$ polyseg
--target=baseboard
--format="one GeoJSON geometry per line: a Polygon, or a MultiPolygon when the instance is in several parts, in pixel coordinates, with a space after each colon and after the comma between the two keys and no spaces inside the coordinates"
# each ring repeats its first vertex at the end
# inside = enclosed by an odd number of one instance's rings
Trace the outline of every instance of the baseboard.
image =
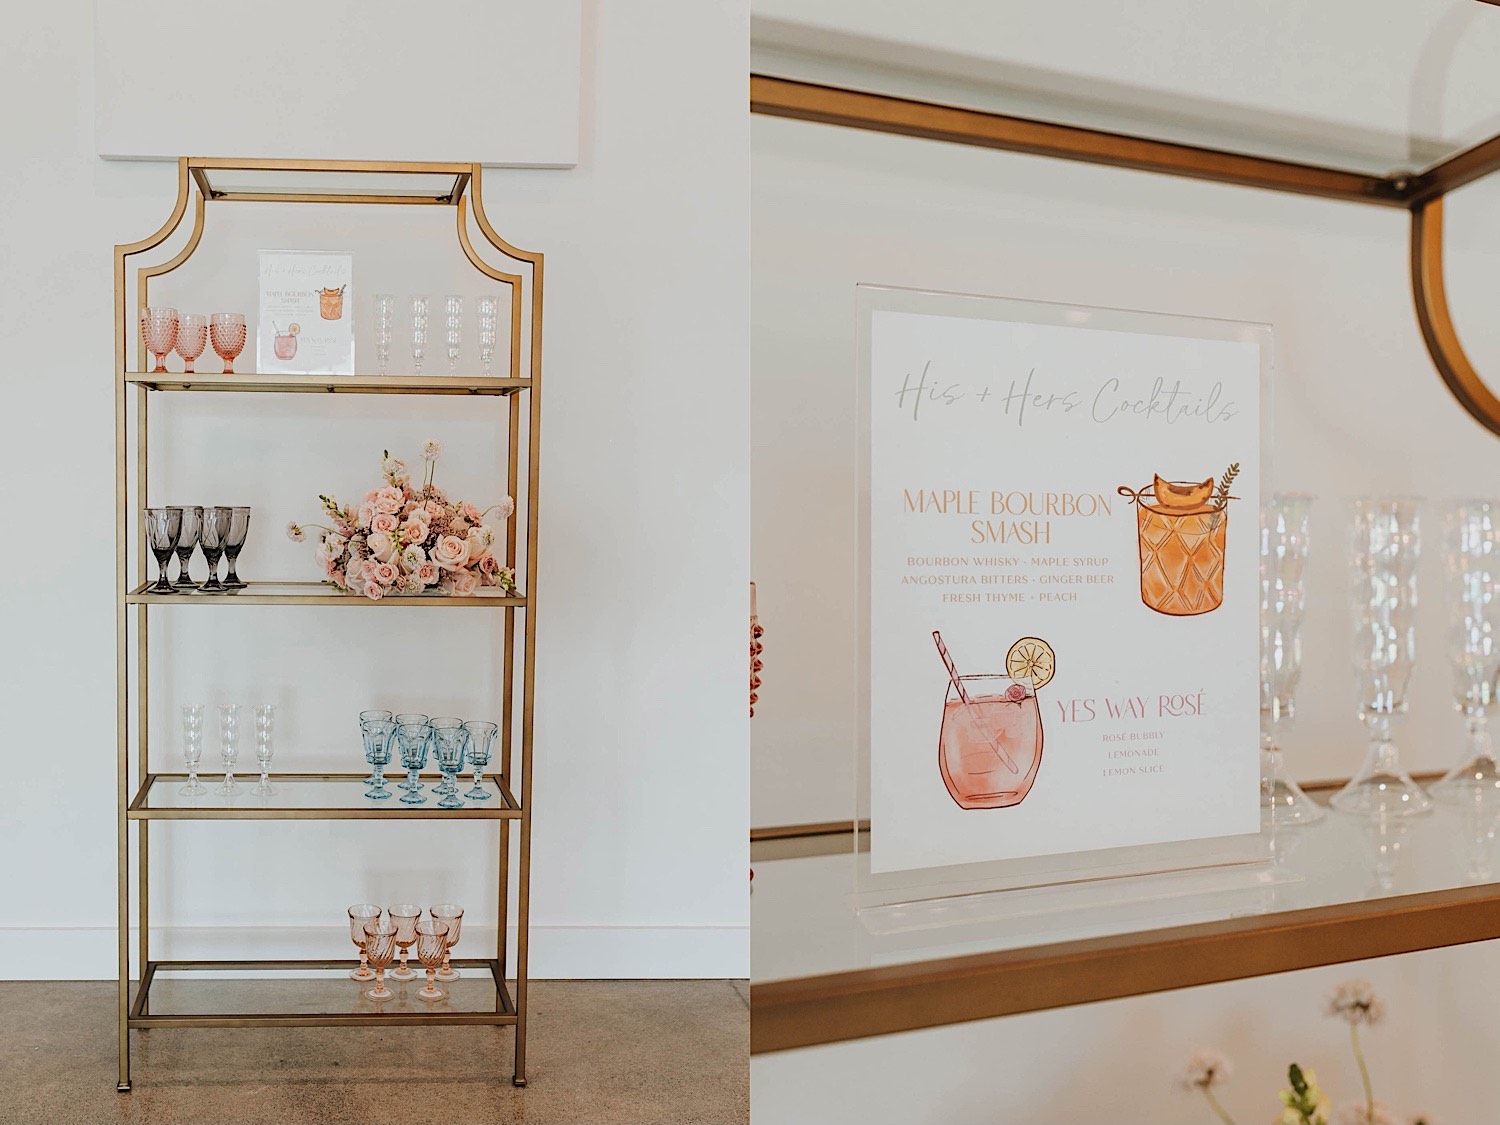
{"type": "MultiPolygon", "coordinates": [[[[537,979],[690,979],[743,978],[749,975],[749,927],[653,926],[532,926],[529,946],[530,976],[537,979]]],[[[302,959],[356,956],[346,930],[341,927],[152,927],[152,959],[302,959]]],[[[115,979],[117,971],[117,937],[114,927],[0,927],[0,974],[10,980],[115,979]]],[[[489,956],[495,948],[493,928],[466,923],[459,949],[463,956],[489,956]]],[[[514,957],[515,933],[512,928],[509,944],[514,957]]],[[[137,936],[132,932],[132,954],[137,936]]]]}

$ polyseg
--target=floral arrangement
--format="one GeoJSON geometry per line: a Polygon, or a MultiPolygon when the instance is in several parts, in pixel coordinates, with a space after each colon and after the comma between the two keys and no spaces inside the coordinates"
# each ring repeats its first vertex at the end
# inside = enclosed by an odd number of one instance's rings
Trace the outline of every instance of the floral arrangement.
{"type": "MultiPolygon", "coordinates": [[[[1362,1097],[1341,1106],[1336,1113],[1312,1071],[1292,1062],[1288,1069],[1288,1087],[1279,1091],[1281,1109],[1274,1125],[1399,1125],[1404,1121],[1412,1125],[1432,1125],[1433,1119],[1424,1113],[1402,1119],[1374,1097],[1372,1081],[1359,1037],[1360,1026],[1374,1026],[1384,1018],[1385,1006],[1367,980],[1351,979],[1340,983],[1327,997],[1325,1013],[1350,1025],[1351,1045],[1362,1083],[1362,1097]]],[[[1235,1123],[1213,1090],[1232,1078],[1232,1066],[1226,1058],[1211,1050],[1199,1050],[1190,1057],[1178,1082],[1187,1091],[1201,1093],[1219,1120],[1228,1125],[1235,1123]]]]}
{"type": "Polygon", "coordinates": [[[380,467],[385,485],[368,491],[358,506],[342,506],[330,496],[318,497],[333,525],[288,523],[287,534],[294,542],[304,542],[309,529],[317,529],[317,556],[330,584],[343,591],[377,601],[386,596],[429,593],[468,596],[481,586],[497,586],[509,593],[516,593],[513,570],[500,564],[492,550],[497,534],[484,520],[493,512],[503,521],[514,513],[514,500],[509,497],[481,512],[473,503],[453,501],[432,481],[442,445],[429,440],[424,448],[425,471],[421,485],[414,487],[406,464],[385,450],[380,467]]]}

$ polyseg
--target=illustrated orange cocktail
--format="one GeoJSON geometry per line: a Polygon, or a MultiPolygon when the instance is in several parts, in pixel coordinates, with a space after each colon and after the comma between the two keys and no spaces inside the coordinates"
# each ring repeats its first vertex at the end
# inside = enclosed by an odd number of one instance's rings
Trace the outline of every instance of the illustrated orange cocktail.
{"type": "Polygon", "coordinates": [[[344,292],[345,286],[336,288],[323,288],[318,291],[320,317],[326,320],[337,320],[342,317],[344,292]]]}
{"type": "Polygon", "coordinates": [[[1036,638],[1022,638],[1007,655],[1007,674],[958,676],[939,634],[933,634],[950,675],[939,736],[939,771],[949,795],[963,809],[998,809],[1019,804],[1030,793],[1041,763],[1044,739],[1036,689],[1050,680],[1053,658],[1050,646],[1036,638]],[[1017,650],[1025,647],[1028,655],[1018,657],[1017,650]]]}
{"type": "Polygon", "coordinates": [[[1192,616],[1212,611],[1222,605],[1227,528],[1229,523],[1228,488],[1239,468],[1235,464],[1216,486],[1213,477],[1200,482],[1167,481],[1158,475],[1151,486],[1138,490],[1123,487],[1118,490],[1136,504],[1141,600],[1148,608],[1169,616],[1192,616]]]}

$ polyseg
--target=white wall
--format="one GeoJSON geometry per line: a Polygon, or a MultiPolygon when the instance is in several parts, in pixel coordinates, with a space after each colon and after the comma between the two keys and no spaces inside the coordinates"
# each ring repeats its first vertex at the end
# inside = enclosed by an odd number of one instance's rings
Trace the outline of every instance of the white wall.
{"type": "MultiPolygon", "coordinates": [[[[731,0],[586,4],[582,156],[576,170],[492,170],[485,179],[487,212],[506,238],[547,255],[532,963],[535,976],[741,976],[747,971],[745,637],[747,556],[745,11],[731,0]]],[[[15,58],[0,81],[9,113],[0,165],[4,441],[21,530],[4,556],[0,612],[7,796],[0,804],[0,848],[12,858],[0,904],[0,958],[5,976],[85,977],[114,975],[114,695],[111,247],[154,231],[171,206],[174,166],[101,161],[93,155],[90,2],[65,0],[11,14],[15,58]]],[[[154,769],[175,767],[173,716],[180,702],[275,701],[280,707],[278,762],[290,769],[355,768],[354,712],[372,704],[475,715],[494,711],[496,617],[443,609],[222,610],[188,607],[157,610],[153,629],[154,769]]],[[[312,823],[159,826],[151,837],[161,951],[288,955],[350,952],[340,919],[349,901],[464,901],[479,939],[493,910],[494,827],[312,823]]],[[[152,502],[249,502],[256,510],[242,575],[316,578],[309,551],[282,538],[287,519],[314,517],[317,493],[366,489],[382,447],[415,455],[428,435],[444,440],[443,480],[461,492],[488,496],[504,485],[493,443],[500,406],[459,399],[171,396],[153,417],[152,502]]],[[[355,251],[361,315],[375,290],[477,293],[481,278],[461,262],[448,209],[299,209],[213,204],[200,256],[159,291],[185,309],[254,308],[254,248],[343,246],[355,251]]],[[[486,127],[481,105],[443,103],[443,73],[432,68],[432,113],[466,115],[477,139],[486,127]]],[[[222,154],[237,155],[229,121],[222,154]]],[[[393,134],[388,157],[406,156],[393,134]]]]}

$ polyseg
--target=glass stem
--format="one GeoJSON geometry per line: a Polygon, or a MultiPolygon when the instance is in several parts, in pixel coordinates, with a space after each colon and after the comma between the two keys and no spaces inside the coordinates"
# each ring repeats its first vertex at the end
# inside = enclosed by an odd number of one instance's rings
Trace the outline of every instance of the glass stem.
{"type": "Polygon", "coordinates": [[[359,952],[360,958],[360,970],[362,973],[368,970],[368,951],[361,945],[359,952]]]}
{"type": "Polygon", "coordinates": [[[421,787],[419,780],[419,770],[408,768],[408,789],[413,792],[419,791],[421,787]]]}
{"type": "Polygon", "coordinates": [[[445,950],[443,957],[441,969],[445,976],[451,973],[450,954],[445,950]]]}
{"type": "Polygon", "coordinates": [[[1467,731],[1473,757],[1493,759],[1492,739],[1488,729],[1487,716],[1481,711],[1475,711],[1470,713],[1467,719],[1467,731]]]}

